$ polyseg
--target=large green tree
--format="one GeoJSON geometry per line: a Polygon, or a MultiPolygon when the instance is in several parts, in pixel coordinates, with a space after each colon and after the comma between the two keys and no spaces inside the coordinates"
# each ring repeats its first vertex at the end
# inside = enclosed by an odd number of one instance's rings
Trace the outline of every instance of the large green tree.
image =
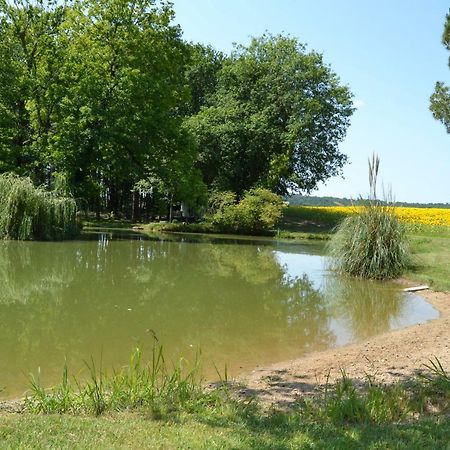
{"type": "MultiPolygon", "coordinates": [[[[433,114],[434,118],[442,122],[446,128],[448,133],[450,133],[450,87],[443,82],[436,82],[435,90],[430,99],[430,108],[433,114]]],[[[446,49],[450,51],[450,14],[447,14],[442,38],[442,42],[446,48],[446,49]]],[[[450,67],[450,56],[449,58],[449,69],[450,67]]]]}
{"type": "Polygon", "coordinates": [[[36,182],[65,187],[86,203],[116,211],[129,204],[134,185],[143,180],[161,179],[170,198],[191,196],[201,191],[199,171],[192,170],[196,157],[196,145],[183,123],[182,108],[189,103],[190,96],[184,72],[190,55],[188,46],[182,41],[180,27],[172,25],[173,11],[169,3],[152,0],[77,0],[64,2],[53,0],[0,0],[0,152],[1,170],[12,170],[33,176],[36,182]]]}
{"type": "Polygon", "coordinates": [[[62,39],[63,24],[66,17],[67,5],[51,0],[47,1],[41,0],[33,2],[26,0],[16,0],[12,2],[5,0],[0,0],[0,170],[11,170],[32,176],[37,182],[43,182],[45,168],[48,162],[47,145],[48,134],[52,130],[61,96],[61,70],[64,51],[62,39]]]}
{"type": "Polygon", "coordinates": [[[321,181],[339,173],[347,158],[337,148],[345,135],[353,109],[350,90],[341,84],[338,78],[324,62],[321,54],[309,51],[295,39],[290,37],[266,35],[252,40],[249,46],[237,46],[230,58],[226,59],[218,74],[217,87],[214,93],[208,96],[204,106],[188,120],[189,127],[197,137],[200,151],[199,166],[208,185],[221,190],[231,190],[239,194],[254,186],[262,186],[280,193],[291,191],[310,191],[321,181]]]}
{"type": "Polygon", "coordinates": [[[83,7],[74,10],[70,29],[76,31],[70,41],[69,52],[65,62],[68,90],[63,102],[61,119],[54,141],[55,149],[60,149],[61,161],[60,165],[72,176],[75,182],[107,180],[112,209],[117,207],[119,190],[128,193],[135,182],[150,176],[180,180],[180,170],[188,174],[194,160],[195,146],[182,126],[182,118],[176,111],[188,95],[183,74],[186,58],[185,46],[181,40],[179,28],[171,25],[173,13],[169,4],[157,5],[151,0],[109,0],[93,1],[83,1],[83,7]]]}

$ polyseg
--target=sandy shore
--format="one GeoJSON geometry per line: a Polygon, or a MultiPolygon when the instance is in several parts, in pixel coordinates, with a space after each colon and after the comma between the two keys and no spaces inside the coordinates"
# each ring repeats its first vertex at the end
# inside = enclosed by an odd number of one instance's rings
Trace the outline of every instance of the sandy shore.
{"type": "MultiPolygon", "coordinates": [[[[341,369],[344,369],[347,375],[356,380],[363,380],[367,374],[374,376],[379,382],[390,383],[411,377],[419,370],[424,369],[423,365],[429,363],[430,358],[438,357],[445,369],[450,368],[450,293],[424,291],[419,293],[440,312],[440,317],[426,323],[382,334],[359,343],[311,354],[295,360],[282,362],[263,368],[256,369],[251,373],[243,376],[240,381],[247,386],[246,394],[254,395],[265,403],[283,407],[287,406],[299,397],[313,393],[319,385],[325,384],[328,374],[330,383],[341,377],[341,369]]],[[[409,282],[402,280],[402,284],[407,285],[409,282]]]]}

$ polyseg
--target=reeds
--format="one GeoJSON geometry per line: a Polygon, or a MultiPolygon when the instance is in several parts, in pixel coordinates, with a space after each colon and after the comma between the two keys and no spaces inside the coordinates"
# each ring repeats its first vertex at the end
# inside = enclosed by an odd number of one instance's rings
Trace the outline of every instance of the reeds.
{"type": "Polygon", "coordinates": [[[143,407],[150,411],[155,417],[177,411],[195,412],[202,408],[219,404],[225,397],[222,390],[226,383],[217,390],[208,390],[203,388],[198,358],[189,369],[184,360],[180,359],[173,365],[168,364],[164,357],[162,346],[155,344],[148,362],[143,364],[141,351],[138,347],[132,352],[128,366],[108,374],[101,367],[97,367],[93,360],[86,364],[89,372],[87,380],[83,383],[73,377],[72,383],[69,379],[67,365],[63,367],[62,379],[60,385],[48,390],[43,388],[40,381],[40,373],[30,378],[31,390],[25,402],[27,410],[37,413],[89,413],[99,415],[106,411],[128,411],[143,407]]]}
{"type": "Polygon", "coordinates": [[[0,238],[5,238],[23,240],[37,239],[42,240],[56,240],[74,237],[78,232],[76,213],[77,209],[75,199],[68,197],[61,197],[51,192],[35,187],[30,179],[6,173],[0,175],[0,238]]]}
{"type": "Polygon", "coordinates": [[[390,200],[380,201],[376,199],[376,186],[379,163],[379,159],[374,155],[371,163],[369,160],[369,175],[370,193],[367,205],[362,208],[357,214],[346,218],[337,226],[336,231],[328,246],[329,253],[332,258],[331,267],[340,272],[359,277],[377,279],[387,279],[399,276],[410,263],[409,248],[404,227],[395,216],[395,210],[393,204],[390,200]]]}

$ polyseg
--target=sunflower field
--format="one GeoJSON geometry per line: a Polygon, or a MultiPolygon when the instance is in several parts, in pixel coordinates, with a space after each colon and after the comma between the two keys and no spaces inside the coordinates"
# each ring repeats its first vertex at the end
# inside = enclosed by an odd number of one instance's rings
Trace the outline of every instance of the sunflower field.
{"type": "MultiPolygon", "coordinates": [[[[395,207],[395,213],[401,222],[412,224],[420,224],[434,226],[450,226],[450,209],[442,208],[425,208],[403,207],[395,207]]],[[[294,206],[287,208],[298,217],[307,220],[335,224],[347,216],[358,213],[363,207],[361,206],[335,206],[331,207],[311,206],[306,207],[300,206],[294,206]]]]}

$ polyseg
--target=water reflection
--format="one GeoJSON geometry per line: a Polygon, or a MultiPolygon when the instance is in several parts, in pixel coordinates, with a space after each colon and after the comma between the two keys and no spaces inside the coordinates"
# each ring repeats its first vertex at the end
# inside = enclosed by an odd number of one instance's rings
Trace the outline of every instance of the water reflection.
{"type": "Polygon", "coordinates": [[[408,317],[408,302],[399,301],[393,292],[363,283],[354,285],[325,276],[320,247],[274,246],[266,241],[243,245],[227,241],[227,246],[209,242],[191,242],[152,240],[111,241],[105,233],[99,239],[59,243],[31,242],[5,242],[0,245],[0,316],[3,321],[0,330],[0,386],[6,386],[5,396],[20,395],[26,387],[26,374],[43,366],[44,382],[52,384],[58,376],[66,357],[73,369],[81,369],[83,360],[102,355],[105,367],[126,364],[131,346],[139,343],[150,347],[153,333],[165,344],[167,354],[192,357],[199,346],[202,350],[206,375],[215,374],[211,362],[221,367],[226,363],[232,372],[283,359],[297,357],[306,352],[325,348],[382,331],[392,326],[396,317],[408,317]]]}
{"type": "Polygon", "coordinates": [[[402,312],[406,305],[407,298],[399,293],[398,288],[390,283],[382,283],[369,280],[356,279],[345,277],[329,277],[325,287],[327,302],[330,306],[330,312],[338,321],[343,322],[343,326],[351,333],[351,340],[361,340],[380,333],[387,331],[391,328],[391,322],[393,317],[397,316],[402,312]]]}

